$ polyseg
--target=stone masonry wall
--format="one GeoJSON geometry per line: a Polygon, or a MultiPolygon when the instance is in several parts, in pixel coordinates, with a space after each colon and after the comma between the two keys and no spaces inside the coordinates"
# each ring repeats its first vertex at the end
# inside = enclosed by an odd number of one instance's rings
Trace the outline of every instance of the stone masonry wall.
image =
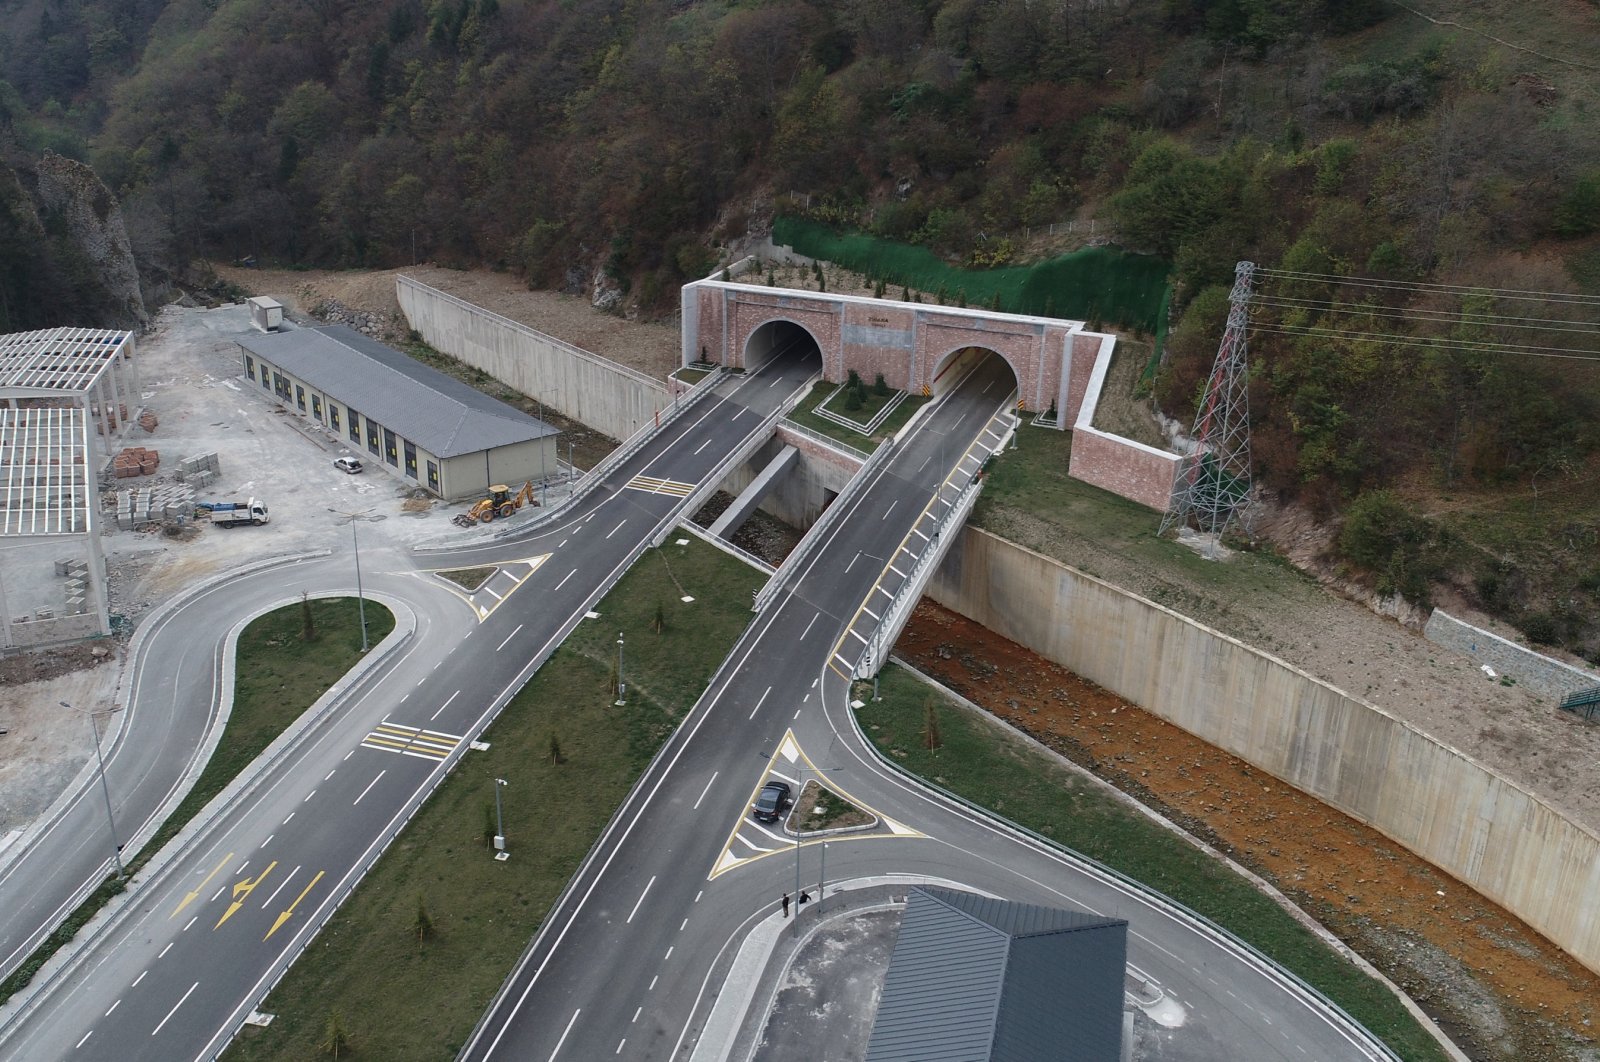
{"type": "Polygon", "coordinates": [[[1508,676],[1524,687],[1540,696],[1558,700],[1578,690],[1600,685],[1600,674],[1578,668],[1539,653],[1455,618],[1435,608],[1424,627],[1424,635],[1429,640],[1479,659],[1501,675],[1508,676]]]}

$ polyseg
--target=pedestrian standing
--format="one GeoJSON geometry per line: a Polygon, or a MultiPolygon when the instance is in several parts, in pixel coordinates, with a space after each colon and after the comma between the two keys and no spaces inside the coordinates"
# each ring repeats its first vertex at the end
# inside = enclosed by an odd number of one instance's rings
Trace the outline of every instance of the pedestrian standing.
{"type": "Polygon", "coordinates": [[[782,905],[783,917],[787,918],[789,915],[790,897],[787,892],[782,895],[782,905]]]}

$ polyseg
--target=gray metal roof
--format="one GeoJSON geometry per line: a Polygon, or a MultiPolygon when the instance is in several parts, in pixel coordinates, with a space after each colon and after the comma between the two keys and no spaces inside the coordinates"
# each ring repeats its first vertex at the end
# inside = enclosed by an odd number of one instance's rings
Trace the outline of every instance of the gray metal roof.
{"type": "Polygon", "coordinates": [[[932,887],[912,890],[886,978],[867,1051],[867,1062],[1034,1062],[1046,1058],[1071,1062],[1116,1062],[1120,1057],[1127,922],[1067,910],[1012,902],[932,887]]]}
{"type": "Polygon", "coordinates": [[[346,326],[333,325],[238,338],[240,346],[444,459],[558,434],[557,429],[346,326]]]}

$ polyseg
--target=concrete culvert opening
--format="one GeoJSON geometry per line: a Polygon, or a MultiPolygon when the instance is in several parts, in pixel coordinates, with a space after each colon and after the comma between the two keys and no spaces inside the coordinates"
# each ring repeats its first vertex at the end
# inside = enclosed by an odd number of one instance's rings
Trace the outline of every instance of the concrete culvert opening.
{"type": "Polygon", "coordinates": [[[931,393],[936,397],[946,394],[970,376],[978,374],[995,379],[1014,391],[1019,386],[1015,371],[1003,355],[989,348],[973,346],[967,346],[951,351],[937,365],[931,383],[931,393]]]}
{"type": "Polygon", "coordinates": [[[819,344],[807,329],[797,324],[784,320],[774,320],[755,329],[746,344],[742,363],[747,370],[752,372],[777,359],[798,360],[812,359],[816,365],[821,366],[821,356],[819,344]]]}

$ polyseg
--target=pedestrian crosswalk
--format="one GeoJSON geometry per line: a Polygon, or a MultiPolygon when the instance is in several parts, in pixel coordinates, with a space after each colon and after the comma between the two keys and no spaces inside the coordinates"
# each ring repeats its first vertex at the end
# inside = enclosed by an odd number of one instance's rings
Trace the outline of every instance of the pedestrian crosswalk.
{"type": "Polygon", "coordinates": [[[694,491],[696,484],[640,475],[635,477],[626,484],[627,488],[657,494],[667,494],[679,497],[687,497],[694,491]]]}
{"type": "Polygon", "coordinates": [[[462,740],[461,736],[442,733],[385,721],[368,734],[360,744],[366,748],[439,761],[444,760],[462,740]]]}

